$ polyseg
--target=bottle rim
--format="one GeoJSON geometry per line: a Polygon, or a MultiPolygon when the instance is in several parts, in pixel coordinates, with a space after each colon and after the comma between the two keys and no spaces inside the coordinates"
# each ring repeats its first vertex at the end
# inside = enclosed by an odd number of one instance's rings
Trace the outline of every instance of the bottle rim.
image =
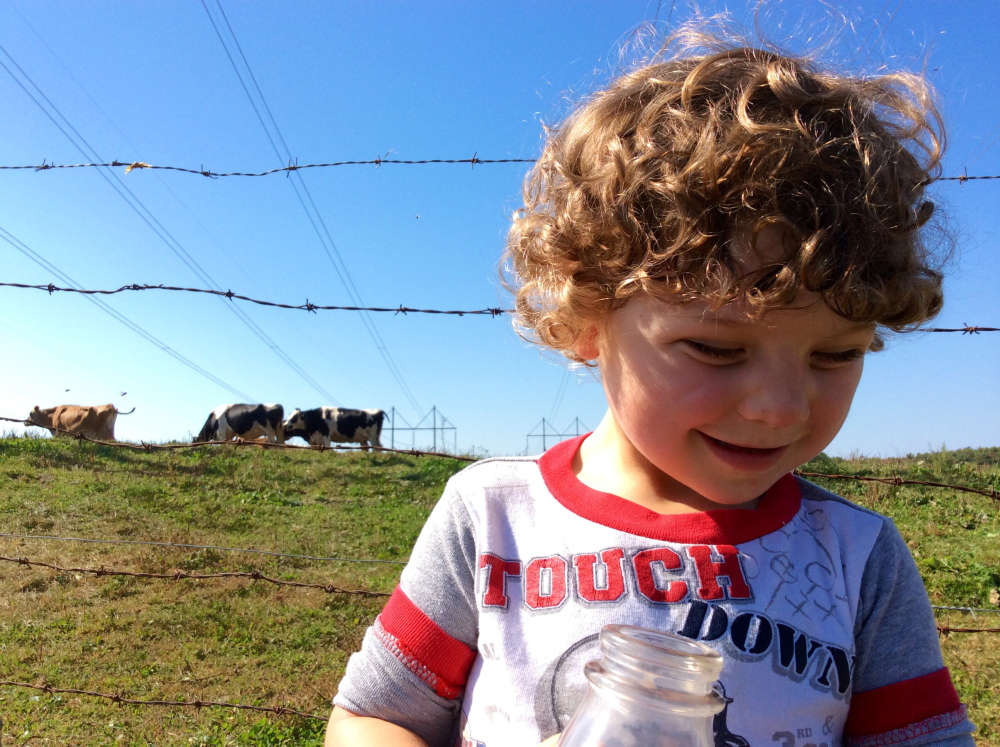
{"type": "Polygon", "coordinates": [[[603,655],[636,666],[644,662],[660,667],[666,667],[685,680],[705,680],[714,681],[722,671],[723,657],[719,652],[705,644],[668,632],[628,625],[607,625],[601,630],[600,643],[603,655]]]}
{"type": "Polygon", "coordinates": [[[638,706],[659,711],[683,712],[690,715],[705,716],[722,711],[727,701],[715,688],[716,680],[722,669],[723,659],[719,653],[707,645],[669,633],[630,625],[606,625],[600,633],[601,659],[589,662],[585,667],[585,674],[597,696],[620,710],[638,706]]]}

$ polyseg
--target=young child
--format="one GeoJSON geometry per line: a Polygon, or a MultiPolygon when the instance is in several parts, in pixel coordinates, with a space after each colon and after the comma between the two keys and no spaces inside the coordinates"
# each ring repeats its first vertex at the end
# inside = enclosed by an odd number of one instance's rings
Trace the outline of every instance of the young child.
{"type": "Polygon", "coordinates": [[[943,136],[938,113],[923,80],[907,73],[870,78],[844,76],[804,60],[688,32],[675,41],[672,54],[623,76],[581,105],[549,138],[525,186],[525,208],[516,215],[508,244],[519,323],[527,336],[575,361],[599,367],[610,410],[593,434],[562,443],[538,457],[484,459],[453,477],[415,545],[399,586],[350,661],[329,724],[326,745],[408,745],[529,746],[560,733],[585,690],[583,663],[598,657],[596,636],[605,624],[622,623],[668,631],[704,642],[724,655],[725,717],[715,719],[716,745],[811,747],[842,745],[972,745],[971,725],[943,664],[929,601],[907,547],[890,520],[789,474],[832,442],[848,412],[867,352],[880,350],[884,331],[906,331],[932,317],[942,306],[941,277],[932,267],[920,232],[934,209],[922,192],[938,170],[943,136]]]}

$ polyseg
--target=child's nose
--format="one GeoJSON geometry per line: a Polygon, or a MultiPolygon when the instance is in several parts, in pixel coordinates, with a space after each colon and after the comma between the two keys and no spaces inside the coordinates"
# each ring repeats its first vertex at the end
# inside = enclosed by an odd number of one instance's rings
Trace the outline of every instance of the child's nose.
{"type": "Polygon", "coordinates": [[[785,370],[784,372],[772,372],[755,378],[742,401],[740,414],[748,420],[761,422],[772,428],[784,428],[801,424],[807,421],[810,411],[807,382],[785,370]]]}

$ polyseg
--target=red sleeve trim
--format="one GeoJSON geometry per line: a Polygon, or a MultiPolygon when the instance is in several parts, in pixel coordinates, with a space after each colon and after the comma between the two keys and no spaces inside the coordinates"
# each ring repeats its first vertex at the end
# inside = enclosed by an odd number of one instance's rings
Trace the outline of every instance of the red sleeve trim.
{"type": "MultiPolygon", "coordinates": [[[[853,695],[844,735],[854,737],[880,736],[891,732],[915,726],[941,716],[949,715],[963,709],[953,685],[947,667],[925,675],[853,695]]],[[[893,742],[878,742],[878,744],[890,744],[893,742]]]]}
{"type": "Polygon", "coordinates": [[[465,644],[449,635],[414,604],[398,586],[375,622],[374,631],[379,640],[411,671],[426,682],[440,696],[451,699],[460,696],[477,653],[465,644]]]}
{"type": "Polygon", "coordinates": [[[737,545],[751,541],[778,530],[793,519],[801,506],[801,491],[795,477],[790,474],[784,475],[763,494],[756,509],[718,509],[697,513],[662,515],[619,496],[595,490],[580,482],[573,471],[572,462],[587,434],[560,443],[546,451],[537,462],[545,484],[556,500],[573,513],[598,524],[639,536],[669,542],[688,544],[720,544],[737,545]]]}
{"type": "Polygon", "coordinates": [[[915,738],[932,734],[938,731],[961,724],[967,719],[967,708],[963,705],[957,710],[935,716],[917,723],[911,724],[904,727],[880,734],[857,737],[847,737],[846,744],[850,747],[890,747],[915,738]]]}

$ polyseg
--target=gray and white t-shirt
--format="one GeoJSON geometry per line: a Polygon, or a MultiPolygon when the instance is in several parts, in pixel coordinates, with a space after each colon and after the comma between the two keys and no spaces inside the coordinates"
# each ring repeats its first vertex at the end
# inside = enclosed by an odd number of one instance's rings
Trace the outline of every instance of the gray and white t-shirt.
{"type": "Polygon", "coordinates": [[[944,667],[928,598],[911,556],[891,521],[788,474],[764,494],[755,510],[725,509],[685,515],[660,515],[623,498],[593,490],[579,482],[570,466],[583,437],[556,446],[538,458],[492,459],[479,462],[453,477],[418,539],[397,590],[366,635],[362,651],[352,656],[334,703],[350,711],[399,723],[434,745],[481,747],[527,747],[563,729],[587,686],[582,665],[598,657],[597,636],[604,624],[626,624],[674,632],[706,643],[721,652],[726,663],[719,680],[729,703],[715,721],[716,744],[790,747],[972,745],[971,726],[944,667]]]}

